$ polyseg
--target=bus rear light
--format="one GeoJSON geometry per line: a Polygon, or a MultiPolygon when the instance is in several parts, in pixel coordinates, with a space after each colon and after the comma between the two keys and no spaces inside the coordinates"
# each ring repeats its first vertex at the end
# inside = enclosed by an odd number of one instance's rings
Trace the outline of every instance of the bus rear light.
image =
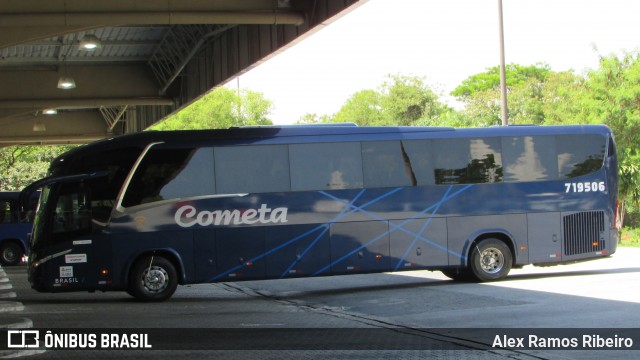
{"type": "Polygon", "coordinates": [[[109,275],[109,270],[107,269],[102,269],[99,271],[100,275],[105,276],[109,275]]]}
{"type": "Polygon", "coordinates": [[[592,243],[593,248],[594,247],[598,247],[599,243],[595,241],[592,243]]]}

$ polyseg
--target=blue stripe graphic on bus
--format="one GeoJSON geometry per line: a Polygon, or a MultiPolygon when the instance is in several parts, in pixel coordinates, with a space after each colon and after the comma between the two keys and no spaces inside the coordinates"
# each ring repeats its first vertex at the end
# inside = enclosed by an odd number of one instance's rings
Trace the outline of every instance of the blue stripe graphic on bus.
{"type": "MultiPolygon", "coordinates": [[[[462,259],[466,258],[462,255],[447,249],[425,238],[420,235],[403,228],[402,226],[416,219],[432,210],[435,207],[437,209],[445,202],[465,191],[474,185],[467,185],[450,196],[447,196],[453,187],[454,186],[449,187],[441,199],[441,200],[434,204],[408,218],[398,225],[389,222],[389,226],[393,228],[375,237],[371,240],[341,257],[313,274],[315,276],[319,275],[354,254],[379,240],[386,235],[398,230],[406,233],[415,237],[414,243],[418,239],[439,248],[462,259]]],[[[377,220],[387,220],[363,209],[365,206],[362,207],[355,207],[356,210],[364,214],[377,220]]],[[[342,201],[327,193],[321,192],[325,195],[337,201],[342,201]]],[[[435,214],[435,210],[430,216],[429,221],[435,214]]],[[[408,250],[400,261],[401,263],[409,250],[408,250]]],[[[421,230],[421,234],[426,228],[421,230]]],[[[408,249],[409,249],[414,245],[412,244],[408,249]]]]}
{"type": "MultiPolygon", "coordinates": [[[[447,248],[440,245],[426,238],[423,238],[423,234],[430,225],[434,215],[435,215],[440,207],[444,202],[452,188],[452,186],[450,186],[445,193],[443,197],[436,205],[436,207],[428,219],[415,237],[410,246],[408,246],[405,252],[395,266],[393,270],[398,270],[408,255],[410,251],[417,242],[419,240],[421,240],[444,251],[451,252],[447,248]]],[[[462,258],[465,257],[457,255],[462,258]]]]}
{"type": "MultiPolygon", "coordinates": [[[[466,261],[466,256],[448,249],[422,236],[428,227],[441,205],[472,187],[474,185],[467,185],[451,194],[453,186],[449,186],[440,200],[433,204],[409,217],[397,225],[389,222],[390,229],[376,236],[362,245],[339,258],[314,273],[314,276],[320,275],[342,261],[395,231],[401,231],[415,238],[394,269],[398,269],[410,250],[418,240],[451,254],[466,261]],[[424,226],[416,233],[406,229],[403,226],[430,212],[432,211],[424,226]]],[[[312,242],[288,268],[281,274],[280,278],[285,278],[290,272],[318,242],[331,227],[333,223],[337,222],[355,213],[361,213],[375,220],[389,221],[364,209],[402,190],[402,188],[396,188],[360,206],[356,206],[355,202],[365,193],[366,189],[359,191],[354,198],[349,201],[345,201],[323,191],[319,193],[346,206],[336,217],[327,223],[323,224],[289,240],[247,261],[249,263],[255,262],[277,251],[319,231],[321,231],[312,242]]],[[[225,271],[211,278],[208,282],[214,282],[247,266],[243,263],[225,271]]]]}
{"type": "MultiPolygon", "coordinates": [[[[290,270],[311,250],[322,237],[330,228],[330,225],[328,225],[323,227],[324,229],[314,240],[301,254],[300,257],[295,260],[282,274],[279,278],[283,278],[288,275],[290,270]]],[[[349,204],[353,204],[360,196],[364,194],[365,190],[366,189],[362,189],[351,201],[349,204]]],[[[350,208],[346,206],[336,218],[337,219],[344,217],[344,213],[350,208]]],[[[392,192],[398,191],[397,189],[392,192]]]]}
{"type": "MultiPolygon", "coordinates": [[[[274,252],[302,239],[311,234],[322,229],[325,231],[305,250],[305,253],[309,251],[312,247],[321,237],[326,231],[330,229],[332,223],[336,222],[358,211],[355,209],[345,213],[346,207],[342,212],[329,222],[319,226],[300,235],[268,251],[249,260],[248,262],[254,262],[259,260],[274,252]]],[[[232,273],[245,267],[247,264],[241,264],[215,276],[208,281],[213,282],[232,273]]],[[[401,188],[396,188],[363,205],[360,209],[371,205],[403,189],[401,188]]],[[[365,193],[366,189],[362,189],[349,203],[355,202],[359,197],[365,193]]]]}

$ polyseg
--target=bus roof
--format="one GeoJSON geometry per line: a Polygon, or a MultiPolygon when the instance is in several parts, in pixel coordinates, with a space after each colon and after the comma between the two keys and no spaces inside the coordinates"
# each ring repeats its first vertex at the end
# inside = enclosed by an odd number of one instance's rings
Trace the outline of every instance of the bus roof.
{"type": "Polygon", "coordinates": [[[323,124],[319,125],[252,126],[248,127],[236,127],[228,129],[200,130],[150,131],[113,137],[97,141],[74,149],[60,156],[55,162],[82,154],[129,147],[144,147],[153,142],[163,142],[169,144],[192,144],[196,146],[261,144],[274,144],[316,142],[407,139],[430,138],[452,138],[475,137],[541,135],[576,134],[610,134],[610,129],[604,125],[574,125],[552,126],[523,125],[511,126],[499,126],[482,128],[422,127],[406,126],[394,127],[388,126],[370,127],[351,124],[323,124]]]}

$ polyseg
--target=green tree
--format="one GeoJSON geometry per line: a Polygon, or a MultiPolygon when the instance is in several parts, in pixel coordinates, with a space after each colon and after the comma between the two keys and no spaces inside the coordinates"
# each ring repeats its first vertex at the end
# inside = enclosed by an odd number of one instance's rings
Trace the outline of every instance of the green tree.
{"type": "Polygon", "coordinates": [[[640,162],[640,153],[637,148],[637,144],[640,143],[640,52],[627,52],[619,56],[613,55],[600,57],[599,68],[589,72],[586,83],[588,89],[589,101],[590,121],[607,124],[613,131],[616,137],[620,169],[620,195],[627,201],[634,202],[637,208],[640,201],[640,172],[637,167],[640,162]]]}
{"type": "MultiPolygon", "coordinates": [[[[524,66],[516,64],[509,64],[506,68],[506,81],[508,90],[507,103],[510,124],[542,124],[545,120],[543,105],[544,85],[547,79],[552,73],[548,65],[541,64],[529,66],[524,66]]],[[[465,104],[465,114],[469,117],[478,119],[478,125],[482,126],[497,125],[501,123],[501,97],[499,67],[495,66],[482,73],[473,75],[464,80],[462,84],[452,91],[451,95],[455,96],[465,104]]]]}
{"type": "Polygon", "coordinates": [[[151,127],[150,130],[186,130],[228,128],[234,126],[267,125],[271,125],[272,121],[268,118],[273,106],[272,102],[264,97],[262,93],[249,90],[243,90],[240,95],[236,92],[227,88],[221,87],[206,94],[200,99],[172,115],[163,121],[151,127]]]}
{"type": "Polygon", "coordinates": [[[310,124],[327,123],[334,122],[332,117],[328,115],[320,115],[313,113],[306,113],[295,122],[295,124],[303,125],[304,124],[310,124]]]}
{"type": "Polygon", "coordinates": [[[426,119],[437,119],[443,114],[452,110],[440,101],[438,94],[426,83],[424,78],[404,75],[388,75],[386,79],[377,90],[366,89],[357,92],[348,99],[337,114],[330,120],[334,122],[354,122],[360,125],[379,126],[402,126],[415,125],[426,122],[426,119]]]}
{"type": "Polygon", "coordinates": [[[373,125],[387,125],[391,120],[385,117],[389,115],[383,111],[382,104],[383,93],[373,90],[368,89],[356,92],[348,99],[337,114],[333,117],[332,122],[354,122],[362,126],[373,125]]]}
{"type": "Polygon", "coordinates": [[[15,146],[0,148],[0,191],[18,191],[33,182],[46,176],[50,162],[58,156],[74,147],[75,146],[15,146]]]}
{"type": "MultiPolygon", "coordinates": [[[[472,75],[466,79],[457,87],[450,94],[463,99],[475,95],[476,93],[491,89],[495,89],[499,90],[500,86],[500,70],[499,66],[494,66],[479,74],[472,75]]],[[[547,64],[539,64],[526,66],[515,64],[509,64],[505,66],[506,82],[507,87],[512,87],[533,78],[537,79],[540,82],[544,82],[546,77],[551,70],[547,64]]]]}
{"type": "Polygon", "coordinates": [[[387,80],[382,84],[381,89],[382,98],[381,102],[381,106],[386,119],[393,121],[393,123],[384,125],[415,125],[419,119],[428,118],[437,118],[444,112],[448,110],[447,106],[439,101],[439,96],[431,87],[427,85],[424,78],[414,76],[398,75],[389,75],[387,80]]]}
{"type": "Polygon", "coordinates": [[[575,124],[598,123],[598,119],[594,118],[592,110],[594,100],[592,99],[586,79],[569,71],[563,72],[550,72],[542,88],[542,101],[541,105],[544,116],[544,123],[549,125],[566,124],[575,124]]]}

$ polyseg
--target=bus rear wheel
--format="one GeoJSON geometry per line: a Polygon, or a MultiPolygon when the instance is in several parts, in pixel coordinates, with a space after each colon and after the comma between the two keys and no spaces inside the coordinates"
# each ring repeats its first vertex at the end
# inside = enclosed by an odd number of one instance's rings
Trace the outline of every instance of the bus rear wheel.
{"type": "Polygon", "coordinates": [[[481,241],[475,245],[471,253],[469,267],[471,273],[477,280],[482,282],[487,281],[492,281],[504,279],[508,274],[512,266],[512,253],[508,246],[503,242],[497,239],[490,238],[481,241]]]}
{"type": "Polygon", "coordinates": [[[171,297],[177,288],[177,272],[174,265],[167,259],[161,256],[144,257],[137,262],[132,269],[130,276],[129,287],[127,292],[142,301],[163,301],[171,297]]]}
{"type": "Polygon", "coordinates": [[[0,264],[10,266],[16,265],[20,263],[23,253],[21,247],[15,243],[10,241],[8,241],[3,243],[0,247],[0,264]]]}

